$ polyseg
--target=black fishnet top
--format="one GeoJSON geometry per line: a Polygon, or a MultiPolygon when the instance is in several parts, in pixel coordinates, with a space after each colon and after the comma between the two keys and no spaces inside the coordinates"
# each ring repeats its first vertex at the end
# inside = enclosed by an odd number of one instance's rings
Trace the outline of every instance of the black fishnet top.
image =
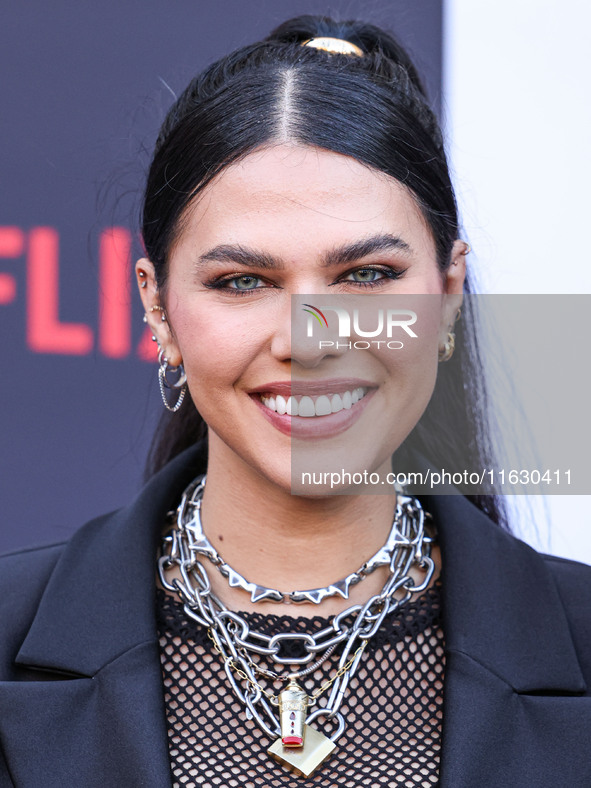
{"type": "MultiPolygon", "coordinates": [[[[158,592],[157,612],[168,727],[168,739],[173,785],[226,788],[318,786],[326,787],[431,786],[438,785],[444,665],[444,641],[441,627],[440,580],[429,590],[406,605],[395,618],[386,621],[366,649],[340,709],[348,725],[331,756],[306,780],[289,772],[266,753],[271,742],[253,720],[247,720],[244,710],[232,692],[220,659],[204,629],[186,615],[179,601],[162,591],[158,592]]],[[[253,628],[271,635],[287,629],[313,632],[327,626],[328,619],[255,614],[242,614],[253,628]]],[[[301,681],[310,695],[329,677],[332,658],[301,681]]],[[[332,731],[321,728],[327,736],[332,731]]]]}

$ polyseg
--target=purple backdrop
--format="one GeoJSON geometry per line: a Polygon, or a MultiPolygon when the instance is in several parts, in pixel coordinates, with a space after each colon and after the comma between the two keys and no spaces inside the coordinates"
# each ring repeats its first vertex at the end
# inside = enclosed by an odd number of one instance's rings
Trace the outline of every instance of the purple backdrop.
{"type": "Polygon", "coordinates": [[[0,328],[3,354],[0,393],[0,487],[3,519],[0,534],[0,552],[38,543],[62,540],[89,518],[128,502],[140,485],[145,456],[160,409],[154,364],[144,360],[152,345],[144,333],[138,296],[131,292],[131,264],[140,251],[136,235],[139,195],[155,134],[172,99],[169,88],[180,92],[191,76],[224,52],[259,38],[284,19],[299,13],[330,13],[341,18],[360,17],[393,29],[415,54],[436,104],[439,99],[441,72],[441,0],[342,1],[294,0],[225,0],[221,3],[151,0],[100,3],[32,0],[3,8],[0,56],[0,121],[2,168],[0,199],[0,328]]]}

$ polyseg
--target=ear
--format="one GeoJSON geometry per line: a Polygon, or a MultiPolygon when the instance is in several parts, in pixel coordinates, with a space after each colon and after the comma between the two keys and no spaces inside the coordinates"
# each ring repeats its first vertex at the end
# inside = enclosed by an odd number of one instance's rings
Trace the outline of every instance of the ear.
{"type": "Polygon", "coordinates": [[[160,294],[156,281],[154,266],[148,258],[141,258],[136,262],[135,271],[140,296],[144,307],[146,321],[170,365],[175,367],[182,363],[182,357],[169,323],[165,306],[161,301],[160,294]]]}
{"type": "Polygon", "coordinates": [[[453,244],[450,264],[443,274],[443,284],[444,296],[440,332],[440,348],[447,342],[447,333],[453,331],[453,326],[457,319],[458,311],[461,307],[463,302],[463,289],[466,272],[466,256],[470,250],[469,245],[464,241],[458,239],[453,244]]]}

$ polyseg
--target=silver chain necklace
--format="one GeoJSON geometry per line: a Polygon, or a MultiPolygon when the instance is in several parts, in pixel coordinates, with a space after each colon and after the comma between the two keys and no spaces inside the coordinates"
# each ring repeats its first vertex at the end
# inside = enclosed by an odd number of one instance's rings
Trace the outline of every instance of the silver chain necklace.
{"type": "MultiPolygon", "coordinates": [[[[164,537],[158,568],[163,587],[179,596],[187,615],[207,629],[216,651],[220,654],[232,691],[245,708],[246,717],[253,720],[274,742],[267,752],[282,764],[307,777],[335,750],[335,742],[345,730],[345,720],[339,709],[348,686],[358,667],[364,650],[385,619],[415,595],[429,587],[435,564],[430,556],[432,540],[424,531],[426,515],[417,499],[399,494],[393,526],[385,546],[364,565],[384,558],[384,550],[389,553],[389,576],[381,591],[362,605],[356,603],[335,616],[327,627],[313,634],[291,631],[270,636],[252,629],[242,615],[228,609],[213,593],[208,576],[201,559],[205,556],[215,564],[212,555],[222,562],[214,548],[207,548],[198,515],[204,482],[203,478],[194,481],[185,491],[175,515],[175,524],[164,537]],[[341,643],[342,650],[335,674],[310,696],[297,684],[297,679],[311,673],[327,659],[341,643]],[[276,680],[287,679],[288,685],[277,695],[267,690],[256,678],[257,674],[276,680]],[[261,657],[268,658],[289,671],[286,676],[262,668],[256,661],[261,657]],[[313,727],[312,723],[322,718],[336,727],[329,737],[313,727]],[[416,586],[409,572],[414,565],[425,572],[422,584],[416,586]],[[282,652],[286,645],[298,642],[302,656],[296,657],[282,652]],[[182,578],[170,581],[167,575],[175,567],[182,578]],[[325,705],[319,705],[318,698],[330,690],[325,705]],[[317,706],[309,715],[307,710],[317,706]]],[[[235,583],[252,594],[253,584],[235,583]]],[[[314,589],[320,593],[328,589],[314,589]]]]}
{"type": "Polygon", "coordinates": [[[307,603],[320,604],[324,599],[338,595],[345,599],[349,598],[350,587],[358,583],[378,568],[391,565],[395,545],[405,542],[407,536],[399,532],[400,525],[398,511],[394,518],[390,532],[384,545],[356,571],[341,580],[322,588],[284,592],[251,582],[225,562],[208,539],[203,530],[200,513],[206,475],[196,481],[185,492],[175,518],[184,524],[184,530],[190,552],[206,557],[227,580],[230,587],[237,587],[251,594],[251,602],[268,601],[285,604],[294,603],[307,603]]]}

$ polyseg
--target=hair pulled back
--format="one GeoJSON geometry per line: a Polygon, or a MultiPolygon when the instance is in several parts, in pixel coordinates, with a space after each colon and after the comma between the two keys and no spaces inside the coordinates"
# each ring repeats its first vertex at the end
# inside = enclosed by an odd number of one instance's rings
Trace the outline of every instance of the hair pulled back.
{"type": "MultiPolygon", "coordinates": [[[[240,49],[220,59],[194,78],[170,109],[160,131],[148,176],[143,205],[142,230],[146,254],[154,265],[158,287],[165,297],[168,257],[182,226],[187,207],[203,188],[226,167],[263,145],[286,143],[314,146],[348,156],[388,175],[407,187],[421,210],[434,239],[438,265],[443,272],[450,263],[451,249],[458,236],[458,213],[440,129],[419,76],[407,53],[390,34],[372,25],[354,21],[336,22],[328,17],[300,16],[281,24],[265,40],[240,49]],[[362,48],[363,57],[330,53],[301,45],[309,38],[327,36],[346,40],[362,48]]],[[[445,457],[456,441],[475,443],[475,457],[481,462],[490,457],[490,445],[480,406],[483,396],[475,342],[468,315],[457,335],[454,376],[441,369],[433,399],[415,430],[424,435],[425,455],[437,460],[437,440],[446,442],[445,457]],[[451,407],[463,416],[465,435],[447,435],[440,429],[451,407]],[[438,423],[438,438],[433,437],[432,423],[438,423]]],[[[207,433],[203,422],[188,396],[181,410],[171,418],[166,413],[154,439],[148,469],[150,474],[207,433]]],[[[474,497],[474,502],[498,520],[498,508],[492,497],[474,497]]]]}
{"type": "Polygon", "coordinates": [[[159,134],[147,184],[143,212],[143,239],[149,257],[155,267],[159,286],[165,285],[168,255],[188,204],[222,169],[262,145],[285,142],[316,146],[352,157],[387,174],[406,185],[415,196],[433,232],[440,266],[445,269],[458,229],[457,210],[438,124],[427,102],[420,79],[406,53],[391,36],[373,26],[351,22],[336,23],[329,19],[303,15],[280,26],[265,40],[224,57],[193,79],[169,112],[159,134]],[[337,55],[301,45],[303,41],[323,34],[352,41],[366,53],[363,57],[337,55]]]}

